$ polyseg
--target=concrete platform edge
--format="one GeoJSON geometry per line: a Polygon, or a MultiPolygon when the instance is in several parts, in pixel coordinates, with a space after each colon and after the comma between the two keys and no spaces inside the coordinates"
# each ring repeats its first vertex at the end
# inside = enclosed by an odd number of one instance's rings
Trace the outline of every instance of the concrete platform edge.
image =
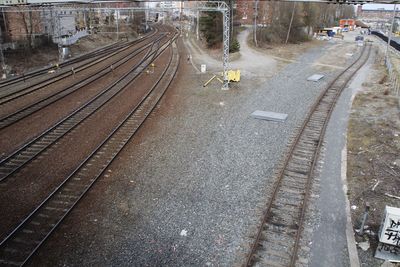
{"type": "Polygon", "coordinates": [[[348,189],[347,182],[347,174],[346,176],[347,170],[347,136],[344,148],[342,149],[341,162],[341,176],[343,183],[343,190],[345,195],[346,209],[347,220],[346,227],[346,236],[349,255],[350,265],[352,267],[359,267],[360,265],[354,234],[350,210],[350,203],[347,194],[348,189]]]}

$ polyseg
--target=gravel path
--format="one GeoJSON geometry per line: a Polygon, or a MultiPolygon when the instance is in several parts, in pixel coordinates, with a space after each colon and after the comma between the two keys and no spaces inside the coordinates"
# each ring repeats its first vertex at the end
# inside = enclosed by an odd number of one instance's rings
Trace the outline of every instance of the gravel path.
{"type": "MultiPolygon", "coordinates": [[[[265,76],[269,76],[276,71],[278,62],[271,56],[261,52],[251,49],[247,43],[248,36],[252,31],[248,28],[238,34],[237,38],[240,44],[240,54],[233,57],[238,58],[229,62],[229,69],[240,70],[242,76],[248,79],[252,79],[256,78],[265,80],[265,76]],[[263,69],[263,71],[259,70],[263,69]]],[[[185,43],[188,48],[191,55],[199,70],[201,64],[206,64],[207,69],[212,72],[222,72],[222,61],[216,59],[209,55],[199,47],[193,38],[185,38],[185,43]]]]}
{"type": "MultiPolygon", "coordinates": [[[[290,137],[294,135],[293,129],[301,124],[309,107],[321,91],[339,70],[327,67],[322,69],[312,64],[330,52],[324,48],[334,47],[336,42],[327,42],[324,47],[313,48],[277,73],[268,81],[260,85],[256,80],[244,79],[230,91],[221,91],[217,81],[205,89],[201,85],[207,77],[198,75],[184,61],[180,70],[181,78],[176,80],[156,111],[116,162],[112,166],[106,176],[97,183],[89,194],[67,218],[63,224],[40,250],[31,265],[76,265],[174,266],[230,266],[241,263],[248,245],[249,237],[253,234],[274,177],[273,173],[284,155],[290,137]],[[283,123],[254,120],[248,116],[256,109],[288,113],[288,120],[283,123]],[[315,83],[305,80],[317,71],[326,75],[322,81],[315,83]]],[[[257,75],[265,70],[259,69],[257,75]]]]}
{"type": "MultiPolygon", "coordinates": [[[[374,49],[371,53],[372,56],[362,68],[356,73],[346,89],[342,93],[337,103],[334,111],[328,124],[327,132],[325,136],[323,154],[321,161],[321,169],[317,179],[320,187],[319,197],[316,202],[317,209],[319,214],[318,222],[314,227],[314,236],[312,240],[311,261],[310,267],[327,266],[350,266],[349,262],[348,247],[346,233],[347,214],[346,213],[346,197],[343,188],[343,184],[341,171],[342,165],[342,151],[345,147],[348,121],[351,104],[350,100],[353,94],[362,88],[362,84],[367,78],[370,72],[373,61],[374,49]]],[[[351,247],[354,252],[356,247],[351,247]]]]}

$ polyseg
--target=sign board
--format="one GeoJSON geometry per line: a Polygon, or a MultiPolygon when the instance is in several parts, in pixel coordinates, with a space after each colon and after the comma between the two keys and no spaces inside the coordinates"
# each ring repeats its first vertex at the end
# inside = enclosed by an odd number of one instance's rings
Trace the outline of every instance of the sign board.
{"type": "Polygon", "coordinates": [[[379,241],[383,243],[390,244],[388,245],[400,246],[400,208],[397,208],[386,206],[385,211],[385,216],[379,237],[379,241]]]}
{"type": "Polygon", "coordinates": [[[205,64],[201,64],[201,73],[205,73],[206,71],[206,65],[205,64]]]}
{"type": "Polygon", "coordinates": [[[386,206],[384,219],[380,229],[379,238],[379,243],[375,255],[375,257],[393,262],[400,262],[400,208],[386,206]]]}

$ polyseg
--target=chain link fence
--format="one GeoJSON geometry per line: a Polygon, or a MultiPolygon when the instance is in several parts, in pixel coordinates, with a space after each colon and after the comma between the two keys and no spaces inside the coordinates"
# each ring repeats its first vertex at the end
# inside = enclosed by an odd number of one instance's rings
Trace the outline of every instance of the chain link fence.
{"type": "MultiPolygon", "coordinates": [[[[389,48],[387,60],[385,58],[385,65],[388,72],[388,76],[389,78],[388,80],[390,88],[391,93],[399,97],[400,95],[400,51],[399,51],[394,48],[390,46],[389,48]]],[[[388,44],[378,37],[376,37],[377,42],[382,52],[386,51],[386,45],[388,44]]]]}

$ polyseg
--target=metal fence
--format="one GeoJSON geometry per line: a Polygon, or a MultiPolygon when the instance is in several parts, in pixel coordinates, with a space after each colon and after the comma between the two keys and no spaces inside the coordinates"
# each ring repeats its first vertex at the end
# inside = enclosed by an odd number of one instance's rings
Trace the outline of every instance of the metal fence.
{"type": "Polygon", "coordinates": [[[399,96],[400,82],[399,80],[400,74],[398,69],[394,68],[389,55],[388,60],[385,60],[385,64],[388,71],[389,77],[389,81],[392,93],[396,95],[397,96],[399,96]]]}
{"type": "MultiPolygon", "coordinates": [[[[400,59],[400,51],[395,49],[394,47],[390,46],[389,48],[387,60],[385,58],[385,65],[387,69],[389,78],[390,92],[397,96],[399,96],[400,94],[400,66],[397,68],[395,68],[391,60],[391,59],[396,58],[400,59]]],[[[378,43],[381,48],[385,51],[387,43],[388,42],[384,42],[381,38],[377,37],[378,43]]]]}

